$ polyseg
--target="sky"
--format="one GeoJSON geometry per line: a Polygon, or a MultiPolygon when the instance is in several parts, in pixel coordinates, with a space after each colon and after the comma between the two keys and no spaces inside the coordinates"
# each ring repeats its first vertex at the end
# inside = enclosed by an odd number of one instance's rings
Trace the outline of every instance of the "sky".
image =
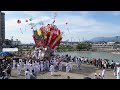
{"type": "MultiPolygon", "coordinates": [[[[18,39],[19,40],[23,43],[34,43],[34,41],[32,37],[33,33],[33,32],[29,23],[36,23],[42,21],[43,21],[45,25],[49,24],[53,22],[53,18],[56,12],[57,15],[55,21],[55,25],[64,33],[63,36],[63,41],[67,40],[72,41],[78,41],[89,40],[95,37],[109,37],[120,36],[120,11],[1,11],[5,13],[5,38],[7,39],[11,39],[12,35],[14,40],[18,39]],[[25,22],[25,20],[31,19],[29,18],[33,18],[31,22],[25,22]],[[17,21],[18,19],[21,20],[21,24],[18,24],[17,21]],[[21,29],[23,33],[21,33],[20,29],[21,27],[21,29]],[[66,22],[68,23],[66,26],[66,22]]],[[[36,29],[38,29],[42,26],[38,25],[37,24],[36,29]]]]}

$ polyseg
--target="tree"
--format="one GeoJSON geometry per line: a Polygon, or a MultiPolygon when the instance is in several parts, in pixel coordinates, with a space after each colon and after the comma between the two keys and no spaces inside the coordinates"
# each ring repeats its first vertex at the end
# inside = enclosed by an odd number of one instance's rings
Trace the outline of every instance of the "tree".
{"type": "Polygon", "coordinates": [[[90,50],[92,46],[90,45],[92,44],[86,43],[79,43],[76,47],[76,49],[81,49],[79,50],[85,49],[90,50]]]}
{"type": "Polygon", "coordinates": [[[59,47],[57,47],[58,52],[60,50],[64,51],[68,51],[72,49],[73,49],[73,47],[69,45],[59,45],[59,47]]]}

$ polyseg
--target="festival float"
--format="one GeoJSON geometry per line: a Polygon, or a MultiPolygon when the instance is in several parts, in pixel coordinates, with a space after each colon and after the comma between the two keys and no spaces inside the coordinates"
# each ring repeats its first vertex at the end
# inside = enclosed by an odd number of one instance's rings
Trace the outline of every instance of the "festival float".
{"type": "Polygon", "coordinates": [[[34,30],[33,33],[33,37],[36,47],[35,48],[36,52],[34,53],[39,52],[40,54],[42,55],[40,55],[42,60],[45,59],[50,59],[54,54],[54,49],[55,49],[58,44],[59,46],[61,39],[62,41],[62,34],[60,30],[58,29],[56,25],[49,24],[46,26],[39,27],[41,28],[38,30],[34,30]]]}
{"type": "MultiPolygon", "coordinates": [[[[54,51],[56,47],[57,46],[59,45],[61,40],[62,40],[62,34],[58,27],[55,25],[54,26],[56,15],[57,17],[56,12],[54,18],[54,19],[52,23],[50,24],[44,25],[44,22],[42,21],[37,22],[39,23],[33,23],[32,21],[33,19],[31,18],[27,20],[23,21],[26,23],[29,23],[29,25],[33,31],[33,35],[32,36],[35,44],[35,48],[31,55],[32,57],[33,58],[41,60],[50,60],[53,55],[54,57],[54,51]],[[36,27],[37,25],[40,25],[39,28],[40,29],[36,29],[36,27]]],[[[18,18],[17,22],[20,27],[20,24],[23,22],[19,19],[18,18]]],[[[23,35],[23,32],[21,28],[20,29],[20,30],[23,35]]],[[[26,29],[26,24],[25,26],[25,31],[26,29]]],[[[66,25],[68,24],[67,22],[66,25]]]]}

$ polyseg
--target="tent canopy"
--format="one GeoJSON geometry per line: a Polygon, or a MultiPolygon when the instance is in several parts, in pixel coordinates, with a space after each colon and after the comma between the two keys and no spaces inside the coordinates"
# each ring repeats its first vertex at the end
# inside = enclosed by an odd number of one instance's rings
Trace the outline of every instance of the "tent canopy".
{"type": "Polygon", "coordinates": [[[2,52],[1,51],[0,56],[4,57],[9,56],[15,56],[9,52],[2,52]]]}

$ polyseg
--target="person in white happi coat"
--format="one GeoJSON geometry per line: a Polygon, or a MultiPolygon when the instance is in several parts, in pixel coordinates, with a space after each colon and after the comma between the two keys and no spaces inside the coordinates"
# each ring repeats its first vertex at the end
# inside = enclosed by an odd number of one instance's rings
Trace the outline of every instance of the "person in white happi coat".
{"type": "Polygon", "coordinates": [[[32,54],[32,58],[36,57],[35,56],[35,51],[33,51],[32,54]]]}
{"type": "Polygon", "coordinates": [[[66,72],[68,73],[70,70],[70,66],[68,62],[66,64],[66,72]]]}
{"type": "Polygon", "coordinates": [[[19,62],[17,65],[18,77],[21,73],[21,68],[19,62]]]}
{"type": "Polygon", "coordinates": [[[37,71],[37,66],[38,65],[34,64],[34,71],[37,75],[38,72],[37,71]]]}
{"type": "Polygon", "coordinates": [[[39,66],[39,63],[37,61],[36,66],[37,72],[38,74],[40,70],[39,66]]]}
{"type": "Polygon", "coordinates": [[[79,58],[75,58],[75,61],[77,65],[78,59],[79,58]]]}
{"type": "Polygon", "coordinates": [[[98,79],[102,79],[102,77],[100,73],[99,72],[98,79]]]}
{"type": "Polygon", "coordinates": [[[54,67],[54,65],[51,65],[50,68],[51,75],[53,75],[55,70],[54,67]]]}
{"type": "Polygon", "coordinates": [[[13,69],[15,69],[16,62],[17,61],[13,60],[13,69]]]}
{"type": "Polygon", "coordinates": [[[29,69],[30,73],[32,73],[32,64],[30,64],[29,69]]]}
{"type": "Polygon", "coordinates": [[[41,67],[41,71],[45,70],[44,69],[43,65],[43,61],[42,60],[40,65],[41,67]]]}
{"type": "Polygon", "coordinates": [[[41,57],[41,50],[39,50],[38,57],[39,60],[41,57]]]}
{"type": "Polygon", "coordinates": [[[76,61],[75,61],[77,65],[78,68],[78,62],[79,58],[76,58],[76,61]]]}
{"type": "Polygon", "coordinates": [[[27,65],[27,69],[30,69],[30,63],[28,61],[27,65]]]}
{"type": "Polygon", "coordinates": [[[25,72],[25,79],[30,79],[30,73],[28,68],[25,72]]]}
{"type": "Polygon", "coordinates": [[[49,70],[49,61],[47,59],[46,64],[47,70],[49,70]]]}
{"type": "Polygon", "coordinates": [[[85,63],[87,63],[87,57],[85,57],[84,60],[85,63]]]}
{"type": "Polygon", "coordinates": [[[29,70],[30,65],[29,61],[26,61],[25,70],[25,72],[28,68],[29,70]]]}
{"type": "Polygon", "coordinates": [[[27,61],[26,59],[26,66],[29,62],[28,59],[27,61]]]}
{"type": "Polygon", "coordinates": [[[120,65],[118,65],[117,68],[117,79],[120,79],[120,65]]]}
{"type": "Polygon", "coordinates": [[[44,70],[46,70],[46,60],[45,62],[44,60],[43,65],[44,70]]]}
{"type": "Polygon", "coordinates": [[[19,59],[19,62],[22,66],[22,59],[19,59]]]}
{"type": "Polygon", "coordinates": [[[82,63],[84,63],[84,58],[82,57],[80,58],[82,63]]]}
{"type": "Polygon", "coordinates": [[[32,70],[34,70],[34,65],[35,65],[33,61],[32,65],[31,69],[32,67],[32,70]]]}
{"type": "Polygon", "coordinates": [[[98,79],[98,76],[96,72],[94,75],[94,79],[98,79]]]}
{"type": "Polygon", "coordinates": [[[106,62],[104,60],[104,66],[106,69],[107,65],[106,62]]]}
{"type": "Polygon", "coordinates": [[[38,69],[40,73],[40,63],[38,63],[38,69]]]}
{"type": "Polygon", "coordinates": [[[55,59],[54,58],[53,64],[55,68],[57,65],[57,63],[55,59]]]}
{"type": "Polygon", "coordinates": [[[27,69],[27,64],[24,64],[24,71],[28,70],[27,69]]]}
{"type": "Polygon", "coordinates": [[[41,58],[43,58],[45,54],[43,51],[41,54],[41,58]]]}
{"type": "Polygon", "coordinates": [[[79,59],[77,63],[79,71],[80,69],[81,71],[81,60],[79,59]]]}
{"type": "Polygon", "coordinates": [[[103,67],[102,74],[101,74],[103,79],[105,79],[105,74],[106,72],[105,67],[103,67]]]}
{"type": "Polygon", "coordinates": [[[37,59],[37,51],[35,49],[33,56],[33,57],[37,59]]]}
{"type": "Polygon", "coordinates": [[[63,65],[61,61],[59,64],[59,70],[62,71],[62,70],[63,65]]]}
{"type": "Polygon", "coordinates": [[[22,68],[22,63],[23,62],[19,61],[20,68],[22,68]]]}
{"type": "Polygon", "coordinates": [[[70,71],[72,71],[73,67],[72,62],[68,63],[70,64],[70,71]]]}

